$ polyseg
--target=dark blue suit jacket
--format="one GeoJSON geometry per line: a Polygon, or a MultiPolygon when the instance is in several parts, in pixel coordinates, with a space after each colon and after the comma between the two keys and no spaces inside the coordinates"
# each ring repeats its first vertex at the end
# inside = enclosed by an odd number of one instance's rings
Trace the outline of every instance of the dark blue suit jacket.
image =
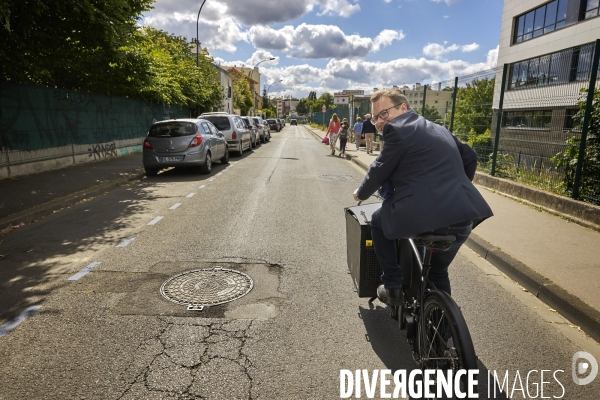
{"type": "Polygon", "coordinates": [[[391,239],[409,237],[455,224],[472,220],[480,221],[493,215],[492,211],[481,195],[471,182],[475,173],[477,162],[477,154],[467,145],[462,143],[445,128],[428,121],[410,110],[384,125],[383,129],[384,147],[377,159],[372,163],[357,193],[358,198],[367,199],[388,180],[393,188],[393,194],[382,203],[382,226],[385,236],[391,239]]]}

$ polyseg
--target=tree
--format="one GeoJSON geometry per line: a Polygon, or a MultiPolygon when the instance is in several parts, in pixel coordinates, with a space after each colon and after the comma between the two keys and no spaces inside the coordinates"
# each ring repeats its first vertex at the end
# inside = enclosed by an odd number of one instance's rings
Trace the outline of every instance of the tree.
{"type": "MultiPolygon", "coordinates": [[[[579,197],[595,205],[600,205],[600,164],[600,91],[596,89],[593,96],[591,114],[586,139],[586,146],[585,150],[579,190],[579,197]]],[[[566,140],[567,147],[562,151],[555,155],[551,160],[556,164],[557,168],[562,168],[563,176],[563,180],[561,186],[561,190],[564,194],[571,195],[573,192],[575,184],[575,176],[579,155],[579,149],[581,141],[581,135],[587,98],[588,90],[584,88],[580,90],[579,110],[573,117],[574,124],[577,125],[569,132],[573,135],[566,140]]]]}
{"type": "MultiPolygon", "coordinates": [[[[323,93],[318,99],[320,102],[321,100],[321,107],[323,103],[324,104],[325,104],[328,109],[330,108],[334,101],[334,96],[329,93],[323,93]]],[[[320,106],[319,109],[320,111],[320,106]]]]}
{"type": "Polygon", "coordinates": [[[455,116],[454,119],[454,133],[464,141],[468,141],[469,132],[473,129],[476,135],[480,135],[490,128],[492,120],[492,106],[495,78],[474,79],[471,83],[466,83],[466,87],[459,88],[457,92],[455,116]]]}
{"type": "Polygon", "coordinates": [[[240,109],[242,115],[246,115],[250,109],[254,104],[251,93],[250,89],[249,80],[242,78],[235,80],[233,87],[233,104],[234,108],[240,109]]]}
{"type": "Polygon", "coordinates": [[[317,100],[316,92],[315,91],[311,91],[308,96],[307,99],[309,102],[313,102],[317,100]]]}
{"type": "MultiPolygon", "coordinates": [[[[427,120],[438,123],[442,118],[439,113],[437,109],[433,106],[425,105],[425,109],[424,116],[427,120]]],[[[422,115],[423,110],[422,106],[418,106],[415,110],[416,114],[422,115]]]]}
{"type": "Polygon", "coordinates": [[[309,113],[310,109],[310,105],[308,101],[308,100],[303,98],[298,102],[296,106],[296,110],[298,114],[305,114],[309,113]]]}

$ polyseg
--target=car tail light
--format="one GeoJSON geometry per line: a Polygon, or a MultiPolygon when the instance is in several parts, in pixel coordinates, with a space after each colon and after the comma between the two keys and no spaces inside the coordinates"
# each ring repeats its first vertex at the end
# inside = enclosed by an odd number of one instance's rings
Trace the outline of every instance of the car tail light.
{"type": "Polygon", "coordinates": [[[192,140],[190,143],[189,147],[194,147],[199,146],[202,142],[202,136],[200,135],[196,135],[192,140]]]}
{"type": "Polygon", "coordinates": [[[143,147],[144,149],[153,150],[153,148],[148,140],[149,139],[145,139],[143,143],[143,147]]]}
{"type": "Polygon", "coordinates": [[[232,134],[232,139],[237,139],[237,135],[235,131],[233,131],[232,134]]]}

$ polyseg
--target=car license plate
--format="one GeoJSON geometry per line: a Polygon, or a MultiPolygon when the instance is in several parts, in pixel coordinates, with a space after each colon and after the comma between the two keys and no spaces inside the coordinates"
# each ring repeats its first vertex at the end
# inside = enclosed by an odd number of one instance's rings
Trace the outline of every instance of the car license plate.
{"type": "Polygon", "coordinates": [[[171,157],[160,157],[159,160],[161,162],[166,162],[181,161],[183,160],[183,156],[175,156],[171,157]]]}

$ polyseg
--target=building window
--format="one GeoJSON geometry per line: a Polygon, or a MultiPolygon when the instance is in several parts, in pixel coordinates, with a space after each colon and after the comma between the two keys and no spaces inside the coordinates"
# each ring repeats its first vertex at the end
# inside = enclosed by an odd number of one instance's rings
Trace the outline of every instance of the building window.
{"type": "Polygon", "coordinates": [[[583,45],[542,56],[515,63],[510,66],[510,75],[508,87],[509,90],[528,88],[552,84],[557,84],[575,81],[584,81],[589,79],[590,74],[594,48],[594,44],[583,45]]]}
{"type": "Polygon", "coordinates": [[[507,128],[528,129],[540,129],[549,130],[550,128],[552,116],[552,110],[536,110],[534,111],[508,111],[504,113],[503,126],[507,128]]]}
{"type": "MultiPolygon", "coordinates": [[[[520,43],[551,32],[564,26],[566,22],[568,0],[556,0],[543,5],[520,16],[516,17],[513,43],[520,43]]],[[[588,0],[588,6],[595,1],[597,5],[599,0],[588,0]]]]}
{"type": "Polygon", "coordinates": [[[600,0],[587,0],[585,19],[596,17],[598,14],[599,7],[600,3],[600,0]]]}
{"type": "Polygon", "coordinates": [[[438,102],[438,100],[435,100],[434,103],[437,104],[438,102]]]}
{"type": "Polygon", "coordinates": [[[566,109],[565,112],[564,130],[579,130],[580,132],[581,126],[580,128],[581,123],[580,122],[581,116],[576,116],[580,110],[576,109],[566,109]]]}

